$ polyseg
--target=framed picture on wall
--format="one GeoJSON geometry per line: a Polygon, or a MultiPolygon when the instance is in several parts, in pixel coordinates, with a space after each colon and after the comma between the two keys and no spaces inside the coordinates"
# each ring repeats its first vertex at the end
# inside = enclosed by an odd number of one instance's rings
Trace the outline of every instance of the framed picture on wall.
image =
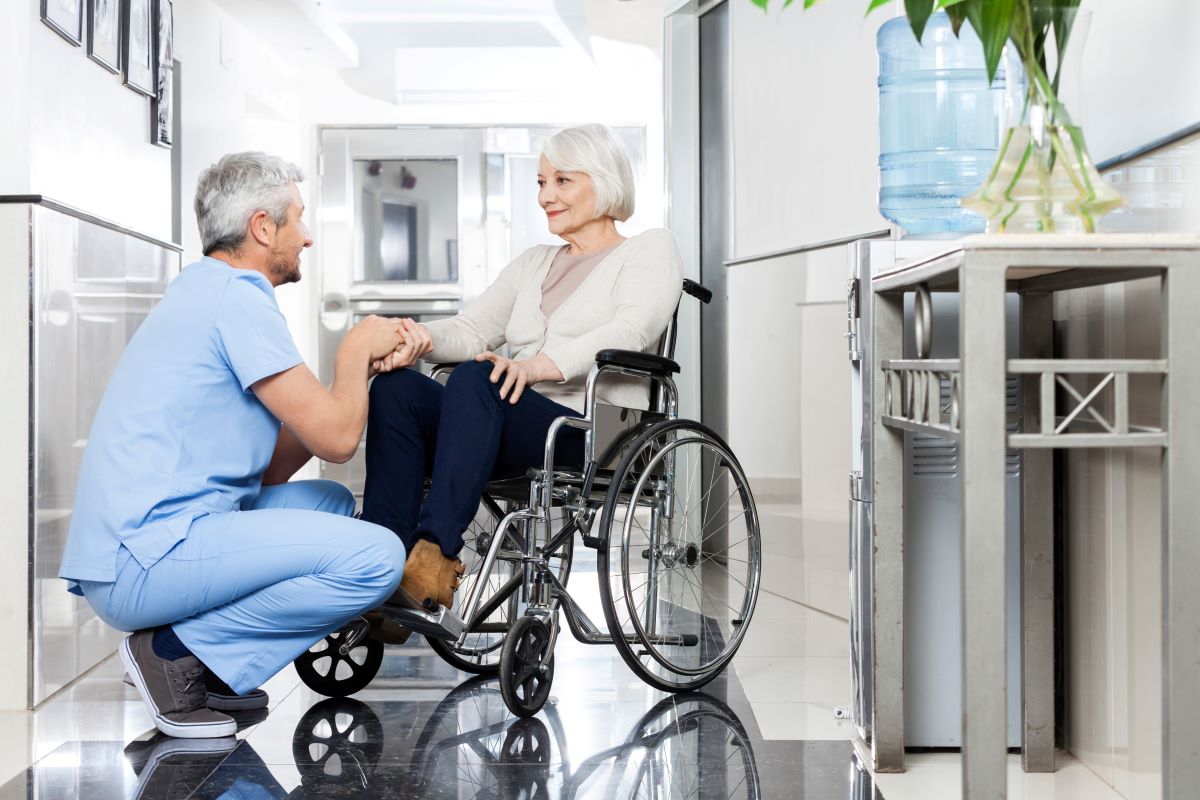
{"type": "Polygon", "coordinates": [[[121,4],[120,0],[87,0],[88,56],[109,71],[115,73],[120,71],[120,17],[121,4]]]}
{"type": "Polygon", "coordinates": [[[155,0],[155,23],[154,50],[156,54],[156,68],[155,73],[156,91],[151,104],[151,140],[153,144],[169,148],[173,143],[172,115],[173,101],[173,0],[155,0]]]}
{"type": "Polygon", "coordinates": [[[81,0],[40,0],[41,19],[44,23],[69,42],[74,45],[78,46],[82,44],[82,36],[83,20],[81,0]]]}
{"type": "Polygon", "coordinates": [[[153,49],[152,0],[127,0],[124,4],[121,30],[123,70],[124,74],[123,83],[135,91],[152,98],[155,90],[154,81],[155,54],[153,49]]]}

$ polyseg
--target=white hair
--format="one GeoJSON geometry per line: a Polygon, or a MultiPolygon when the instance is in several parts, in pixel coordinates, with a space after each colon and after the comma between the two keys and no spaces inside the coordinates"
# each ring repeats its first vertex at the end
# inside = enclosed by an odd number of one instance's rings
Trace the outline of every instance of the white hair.
{"type": "Polygon", "coordinates": [[[278,157],[259,152],[241,152],[226,155],[202,172],[198,180],[194,205],[204,255],[221,250],[237,250],[245,240],[251,218],[259,211],[266,212],[280,227],[288,222],[287,212],[292,199],[288,187],[305,179],[299,167],[278,157]]]}
{"type": "Polygon", "coordinates": [[[606,216],[624,222],[633,214],[635,205],[635,189],[632,168],[625,148],[613,131],[604,125],[589,124],[561,130],[542,143],[541,153],[556,170],[563,172],[581,172],[590,176],[595,194],[597,217],[606,216]]]}

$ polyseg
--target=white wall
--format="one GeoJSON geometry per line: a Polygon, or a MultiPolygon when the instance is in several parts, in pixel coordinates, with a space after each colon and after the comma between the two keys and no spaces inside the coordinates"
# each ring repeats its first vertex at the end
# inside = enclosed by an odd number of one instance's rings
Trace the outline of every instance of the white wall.
{"type": "Polygon", "coordinates": [[[1066,97],[1068,104],[1076,103],[1080,113],[1076,115],[1085,128],[1091,156],[1098,161],[1115,156],[1200,121],[1200,20],[1200,5],[1192,0],[1086,0],[1081,7],[1092,10],[1092,21],[1083,53],[1082,84],[1079,97],[1066,97]]]}
{"type": "Polygon", "coordinates": [[[0,139],[0,194],[41,194],[164,240],[171,240],[170,151],[150,144],[150,100],[122,85],[120,79],[86,57],[85,48],[73,46],[40,21],[37,3],[11,0],[3,4],[3,23],[0,27],[0,106],[5,110],[0,139]]]}

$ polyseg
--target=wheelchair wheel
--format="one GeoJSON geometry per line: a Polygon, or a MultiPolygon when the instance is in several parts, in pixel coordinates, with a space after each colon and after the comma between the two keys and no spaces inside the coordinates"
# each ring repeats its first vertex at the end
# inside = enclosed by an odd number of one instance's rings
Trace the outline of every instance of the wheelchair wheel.
{"type": "Polygon", "coordinates": [[[522,616],[513,626],[501,649],[500,672],[500,688],[505,704],[512,713],[523,718],[531,717],[541,709],[549,696],[554,670],[554,662],[552,654],[545,668],[540,667],[542,659],[550,645],[550,630],[542,620],[532,616],[522,616]]]}
{"type": "Polygon", "coordinates": [[[384,644],[369,637],[363,639],[344,656],[338,651],[347,634],[344,629],[331,633],[297,658],[294,663],[297,673],[306,686],[323,695],[330,697],[344,697],[357,692],[366,687],[377,674],[382,662],[384,644]]]}
{"type": "MultiPolygon", "coordinates": [[[[481,603],[494,608],[484,621],[468,632],[462,643],[428,638],[429,645],[450,665],[465,672],[482,675],[495,675],[500,667],[500,649],[519,611],[517,603],[522,575],[521,563],[513,559],[523,553],[524,532],[514,525],[502,533],[506,539],[489,575],[480,577],[483,560],[505,514],[493,498],[485,493],[476,516],[464,534],[464,547],[460,554],[465,566],[463,580],[455,595],[456,611],[460,611],[481,578],[486,586],[481,603]]],[[[574,536],[569,534],[547,559],[559,580],[565,584],[569,576],[574,536]]]]}
{"type": "Polygon", "coordinates": [[[604,540],[598,555],[598,571],[605,616],[619,652],[632,670],[651,686],[673,692],[696,689],[714,678],[730,661],[742,641],[757,600],[761,567],[760,527],[748,481],[732,452],[715,432],[692,420],[663,420],[645,431],[628,451],[616,471],[603,508],[598,535],[604,540]]]}

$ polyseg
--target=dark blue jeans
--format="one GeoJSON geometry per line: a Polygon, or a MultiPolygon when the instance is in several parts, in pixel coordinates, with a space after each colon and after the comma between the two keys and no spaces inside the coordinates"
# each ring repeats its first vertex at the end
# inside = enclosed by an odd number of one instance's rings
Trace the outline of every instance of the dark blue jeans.
{"type": "MultiPolygon", "coordinates": [[[[543,467],[545,437],[554,418],[580,414],[527,388],[515,405],[499,398],[499,385],[488,380],[494,365],[488,362],[465,362],[454,370],[445,387],[416,371],[405,369],[377,376],[371,386],[366,447],[366,474],[362,518],[393,530],[409,550],[421,537],[437,543],[445,554],[454,557],[463,546],[462,534],[476,514],[484,487],[488,480],[523,475],[529,467],[543,467]],[[431,477],[430,491],[422,504],[424,477],[431,477]]],[[[559,434],[556,452],[556,466],[581,466],[584,458],[584,432],[570,427],[559,434]]]]}

